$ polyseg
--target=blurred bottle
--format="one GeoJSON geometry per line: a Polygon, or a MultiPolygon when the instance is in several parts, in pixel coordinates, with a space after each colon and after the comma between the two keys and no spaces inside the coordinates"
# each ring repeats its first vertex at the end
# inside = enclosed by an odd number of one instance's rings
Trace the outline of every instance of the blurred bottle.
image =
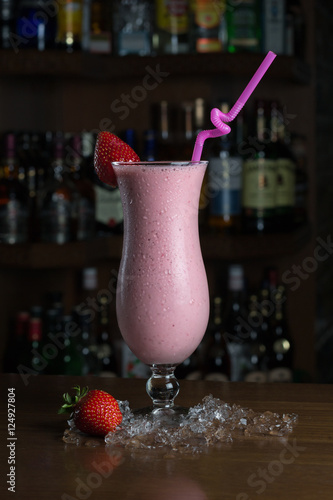
{"type": "MultiPolygon", "coordinates": [[[[238,144],[242,141],[243,133],[243,119],[241,114],[240,114],[234,127],[230,133],[217,139],[211,150],[211,156],[208,167],[209,205],[209,226],[217,230],[231,232],[239,232],[241,225],[241,213],[242,179],[243,159],[238,150],[238,144]]],[[[219,107],[223,113],[229,113],[229,103],[222,103],[219,107]]]]}
{"type": "Polygon", "coordinates": [[[225,340],[223,335],[224,333],[222,322],[222,298],[217,296],[218,297],[214,297],[212,313],[212,317],[207,334],[209,338],[208,339],[205,355],[204,368],[204,380],[227,381],[230,379],[230,359],[225,340]]]}
{"type": "Polygon", "coordinates": [[[63,361],[64,353],[64,349],[59,348],[53,340],[53,339],[57,339],[61,342],[63,342],[64,337],[62,325],[62,317],[57,309],[47,309],[44,314],[43,329],[43,354],[47,363],[44,372],[45,374],[60,375],[64,373],[64,365],[63,361]]]}
{"type": "Polygon", "coordinates": [[[23,361],[27,347],[30,314],[26,311],[19,311],[16,315],[14,323],[10,329],[5,352],[4,359],[3,369],[5,373],[17,373],[17,366],[23,361]]]}
{"type": "Polygon", "coordinates": [[[111,30],[112,30],[111,23],[111,9],[110,3],[106,0],[91,0],[90,23],[90,32],[89,51],[92,53],[97,53],[110,54],[112,49],[111,30]]]}
{"type": "Polygon", "coordinates": [[[34,371],[38,374],[43,373],[47,366],[47,360],[43,357],[42,353],[43,341],[43,325],[41,317],[38,315],[34,315],[31,310],[28,328],[28,333],[25,351],[25,353],[20,364],[17,366],[19,373],[31,373],[30,370],[34,371]]]}
{"type": "Polygon", "coordinates": [[[250,368],[250,339],[248,325],[243,321],[246,316],[246,295],[243,266],[237,265],[230,265],[228,275],[228,294],[223,324],[224,330],[224,337],[226,341],[231,365],[231,373],[230,377],[231,381],[243,381],[250,368]]]}
{"type": "Polygon", "coordinates": [[[84,374],[84,370],[85,362],[84,358],[78,344],[79,340],[77,335],[72,335],[71,333],[73,330],[72,326],[74,320],[72,315],[63,315],[63,321],[62,326],[64,333],[64,340],[63,361],[63,367],[62,369],[63,375],[77,375],[79,376],[84,374]]]}
{"type": "Polygon", "coordinates": [[[270,130],[266,125],[266,111],[264,101],[258,101],[256,105],[256,134],[255,142],[249,150],[250,153],[244,161],[243,168],[242,214],[243,231],[251,233],[260,233],[273,232],[276,227],[275,215],[276,203],[277,168],[276,155],[276,151],[272,146],[270,134],[270,130]]]}
{"type": "Polygon", "coordinates": [[[119,372],[117,364],[117,359],[115,346],[112,339],[109,312],[109,303],[106,296],[101,296],[99,302],[99,306],[97,330],[97,347],[98,369],[98,375],[105,377],[116,377],[119,372]]]}
{"type": "Polygon", "coordinates": [[[150,55],[152,51],[153,21],[154,17],[152,3],[147,0],[115,0],[112,4],[113,9],[112,24],[112,30],[114,38],[114,54],[122,56],[132,54],[136,54],[141,56],[150,55]]]}
{"type": "Polygon", "coordinates": [[[141,378],[146,379],[150,377],[151,372],[149,366],[145,364],[135,356],[135,355],[123,340],[121,343],[121,376],[124,378],[141,378]]]}
{"type": "Polygon", "coordinates": [[[176,113],[175,109],[166,99],[152,105],[152,120],[153,128],[156,133],[156,160],[160,161],[179,160],[178,155],[178,151],[176,143],[176,132],[177,126],[176,113]]]}
{"type": "Polygon", "coordinates": [[[272,51],[276,54],[285,54],[286,36],[286,1],[268,0],[263,0],[261,5],[262,21],[262,52],[265,53],[272,51]]]}
{"type": "Polygon", "coordinates": [[[291,137],[291,142],[290,146],[296,162],[295,177],[295,196],[294,219],[294,226],[298,227],[304,224],[308,221],[308,181],[307,164],[306,137],[294,133],[291,137]]]}
{"type": "Polygon", "coordinates": [[[61,321],[64,313],[63,292],[56,290],[50,290],[45,293],[45,309],[55,311],[59,322],[61,321]]]}
{"type": "Polygon", "coordinates": [[[193,0],[192,3],[191,16],[193,21],[190,32],[191,38],[191,51],[199,53],[218,52],[226,50],[227,46],[227,28],[225,16],[226,4],[226,0],[193,0]]]}
{"type": "Polygon", "coordinates": [[[190,161],[192,156],[195,141],[194,120],[194,101],[184,101],[181,105],[180,114],[181,118],[180,123],[180,131],[177,143],[178,155],[178,160],[182,161],[190,161]]]}
{"type": "Polygon", "coordinates": [[[40,147],[37,134],[24,133],[18,136],[18,159],[20,164],[23,168],[26,187],[28,192],[28,206],[29,216],[28,239],[33,242],[37,240],[39,232],[38,230],[37,215],[37,191],[38,187],[37,183],[38,155],[36,155],[36,146],[40,147]]]}
{"type": "Polygon", "coordinates": [[[104,237],[113,234],[121,234],[123,231],[123,210],[119,190],[118,188],[114,188],[101,182],[98,178],[96,174],[94,174],[95,206],[95,224],[97,236],[104,237]]]}
{"type": "Polygon", "coordinates": [[[73,238],[79,241],[91,239],[95,236],[95,191],[92,183],[84,170],[85,164],[83,154],[83,139],[80,134],[74,134],[71,138],[70,145],[66,148],[67,152],[67,164],[71,173],[70,178],[75,188],[72,192],[72,216],[75,220],[75,224],[73,238]]]}
{"type": "Polygon", "coordinates": [[[279,285],[278,292],[275,296],[275,310],[272,318],[269,336],[269,341],[267,357],[268,381],[271,382],[293,382],[293,342],[290,335],[289,328],[285,312],[285,304],[286,302],[285,289],[283,285],[279,285]]]}
{"type": "Polygon", "coordinates": [[[304,11],[305,5],[304,6],[300,0],[288,0],[286,5],[287,11],[287,22],[288,30],[286,36],[287,45],[286,46],[286,54],[288,55],[295,56],[303,60],[304,60],[305,56],[306,42],[306,27],[304,11]]]}
{"type": "Polygon", "coordinates": [[[83,33],[84,0],[64,0],[58,4],[57,28],[56,43],[57,47],[66,50],[67,52],[71,52],[82,49],[83,33]]]}
{"type": "Polygon", "coordinates": [[[19,177],[19,169],[16,154],[16,139],[14,133],[8,133],[4,135],[3,154],[0,173],[0,243],[14,244],[19,243],[26,242],[28,238],[29,204],[28,192],[24,183],[24,177],[20,182],[19,177]]]}
{"type": "Polygon", "coordinates": [[[156,159],[156,148],[157,150],[156,141],[156,134],[154,130],[149,129],[144,132],[143,144],[143,148],[142,161],[155,161],[156,159]]]}
{"type": "Polygon", "coordinates": [[[201,344],[189,357],[176,367],[175,371],[175,375],[177,379],[197,380],[201,380],[203,376],[202,362],[201,357],[201,344]]]}
{"type": "Polygon", "coordinates": [[[97,345],[95,337],[93,333],[92,325],[92,321],[90,312],[83,311],[79,311],[74,309],[73,314],[73,318],[78,327],[80,331],[80,334],[77,341],[80,353],[84,360],[82,371],[82,375],[98,375],[98,368],[97,345]]]}
{"type": "Polygon", "coordinates": [[[11,42],[12,36],[16,33],[15,24],[16,19],[15,15],[16,1],[14,0],[1,0],[0,3],[0,47],[4,49],[8,49],[13,48],[11,42]]]}
{"type": "Polygon", "coordinates": [[[278,104],[272,100],[271,105],[270,127],[272,147],[275,148],[276,164],[277,176],[275,205],[275,229],[278,231],[291,231],[294,227],[295,191],[295,177],[296,163],[289,145],[289,140],[284,121],[283,115],[279,108],[278,104]]]}
{"type": "Polygon", "coordinates": [[[48,178],[43,189],[39,194],[39,204],[40,240],[44,242],[50,242],[62,244],[71,240],[72,236],[71,230],[72,226],[72,184],[68,182],[68,174],[66,171],[64,163],[64,139],[62,134],[57,134],[54,141],[53,161],[49,167],[48,178]]]}
{"type": "Polygon", "coordinates": [[[248,371],[244,377],[244,381],[249,382],[263,383],[267,381],[267,377],[265,360],[266,350],[265,340],[262,336],[261,332],[262,318],[257,294],[251,294],[249,298],[248,315],[247,320],[249,328],[249,356],[250,354],[248,371]]]}
{"type": "Polygon", "coordinates": [[[227,2],[226,15],[228,34],[228,51],[233,53],[245,51],[258,52],[260,51],[261,43],[261,30],[260,25],[261,21],[260,16],[260,2],[257,0],[243,0],[239,2],[235,2],[228,0],[227,2]]]}
{"type": "Polygon", "coordinates": [[[190,0],[155,0],[156,30],[153,37],[153,42],[154,48],[158,53],[173,54],[185,53],[189,52],[189,10],[190,0]]]}
{"type": "Polygon", "coordinates": [[[21,48],[34,48],[41,51],[55,47],[55,42],[57,26],[57,22],[54,8],[49,13],[49,4],[48,0],[20,0],[18,3],[16,19],[16,34],[19,38],[21,48]]]}

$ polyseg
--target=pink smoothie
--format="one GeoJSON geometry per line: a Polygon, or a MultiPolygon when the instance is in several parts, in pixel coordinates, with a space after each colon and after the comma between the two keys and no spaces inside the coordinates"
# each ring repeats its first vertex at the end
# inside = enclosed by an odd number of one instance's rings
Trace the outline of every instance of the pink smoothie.
{"type": "Polygon", "coordinates": [[[188,165],[185,161],[183,166],[152,166],[148,164],[130,164],[114,166],[122,199],[124,214],[124,244],[117,288],[117,316],[120,330],[125,341],[136,356],[146,364],[178,364],[185,360],[196,348],[202,339],[206,329],[209,315],[209,295],[206,275],[201,253],[198,230],[198,209],[200,190],[206,166],[205,162],[188,165]]]}

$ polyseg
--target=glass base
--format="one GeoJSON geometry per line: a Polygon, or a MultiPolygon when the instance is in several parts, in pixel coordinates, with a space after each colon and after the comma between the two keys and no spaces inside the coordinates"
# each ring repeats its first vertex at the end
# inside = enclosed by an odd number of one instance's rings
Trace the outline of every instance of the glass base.
{"type": "Polygon", "coordinates": [[[146,419],[156,422],[157,421],[161,422],[164,426],[168,426],[173,427],[178,426],[184,419],[188,414],[189,408],[184,407],[175,405],[170,408],[157,408],[154,406],[150,406],[133,410],[133,415],[139,416],[146,417],[146,419]]]}

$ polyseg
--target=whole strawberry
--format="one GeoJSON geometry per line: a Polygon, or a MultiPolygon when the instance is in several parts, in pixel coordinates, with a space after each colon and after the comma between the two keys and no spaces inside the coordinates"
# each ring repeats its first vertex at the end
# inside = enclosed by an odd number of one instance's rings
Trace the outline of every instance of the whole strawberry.
{"type": "Polygon", "coordinates": [[[85,433],[93,435],[104,436],[110,432],[114,432],[116,428],[122,421],[122,415],[120,411],[118,403],[115,398],[106,392],[101,390],[89,390],[88,387],[84,387],[81,392],[80,386],[76,386],[72,388],[77,392],[73,397],[67,393],[63,394],[64,403],[58,413],[72,412],[71,416],[77,429],[85,433]]]}
{"type": "Polygon", "coordinates": [[[128,144],[123,141],[117,136],[107,131],[99,132],[96,143],[94,157],[94,167],[98,177],[103,182],[113,187],[117,187],[117,180],[112,165],[112,161],[135,162],[141,161],[138,156],[128,144]]]}

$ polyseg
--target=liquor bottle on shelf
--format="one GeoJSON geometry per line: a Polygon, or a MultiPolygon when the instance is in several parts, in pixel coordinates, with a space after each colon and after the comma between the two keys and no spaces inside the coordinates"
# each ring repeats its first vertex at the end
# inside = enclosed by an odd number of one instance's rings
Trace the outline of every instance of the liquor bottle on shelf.
{"type": "Polygon", "coordinates": [[[266,347],[264,340],[261,334],[262,317],[260,311],[260,307],[257,295],[252,293],[249,297],[248,314],[247,321],[249,328],[249,340],[250,338],[249,347],[249,368],[244,377],[244,381],[249,382],[263,383],[267,381],[267,377],[265,361],[266,347]]]}
{"type": "Polygon", "coordinates": [[[106,296],[101,296],[99,302],[99,308],[97,330],[97,347],[98,369],[98,375],[105,377],[116,377],[118,373],[117,359],[115,346],[113,342],[110,329],[109,306],[108,300],[106,296]]]}
{"type": "Polygon", "coordinates": [[[242,214],[242,223],[244,232],[251,233],[263,233],[272,232],[276,229],[275,220],[276,196],[277,174],[276,151],[272,146],[270,135],[267,135],[268,127],[266,127],[266,113],[264,101],[258,101],[256,107],[256,136],[255,141],[248,150],[249,153],[244,161],[243,168],[242,214]]]}
{"type": "Polygon", "coordinates": [[[192,24],[190,32],[191,36],[191,51],[199,53],[218,52],[226,50],[227,44],[227,28],[225,16],[226,2],[223,0],[193,0],[192,5],[191,14],[192,24]]]}
{"type": "Polygon", "coordinates": [[[96,174],[94,173],[95,206],[95,227],[97,236],[104,237],[113,234],[121,234],[123,231],[123,212],[119,189],[107,185],[101,182],[96,174]]]}
{"type": "Polygon", "coordinates": [[[184,101],[181,106],[180,113],[181,118],[180,121],[180,131],[177,143],[178,149],[179,160],[187,161],[191,158],[193,150],[195,138],[194,135],[195,134],[194,127],[194,101],[184,101]]]}
{"type": "Polygon", "coordinates": [[[43,354],[46,360],[46,366],[44,370],[45,374],[59,375],[63,374],[64,368],[63,358],[64,356],[64,350],[59,348],[51,339],[61,337],[61,342],[64,338],[62,326],[62,316],[59,316],[59,311],[56,309],[48,309],[44,312],[43,331],[43,354]]]}
{"type": "Polygon", "coordinates": [[[228,51],[232,53],[246,51],[259,52],[261,47],[260,8],[260,2],[257,0],[243,0],[240,2],[231,2],[227,1],[226,15],[228,34],[228,51]]]}
{"type": "Polygon", "coordinates": [[[75,307],[73,313],[73,318],[78,327],[80,332],[77,343],[78,343],[79,350],[84,360],[82,371],[82,375],[98,375],[98,369],[97,344],[95,339],[95,335],[93,334],[91,316],[90,312],[80,311],[75,307]]]}
{"type": "Polygon", "coordinates": [[[84,0],[65,0],[58,4],[57,27],[56,46],[69,52],[82,49],[83,35],[84,0]]]}
{"type": "Polygon", "coordinates": [[[16,315],[14,323],[10,328],[10,334],[7,340],[7,344],[4,359],[3,369],[5,373],[17,373],[17,367],[23,360],[26,352],[27,346],[28,332],[30,315],[28,311],[19,311],[16,315]]]}
{"type": "Polygon", "coordinates": [[[89,51],[92,53],[97,53],[110,54],[112,49],[111,20],[110,3],[106,0],[91,0],[90,23],[90,30],[89,51]]]}
{"type": "Polygon", "coordinates": [[[11,37],[15,34],[15,20],[16,22],[15,13],[16,4],[15,0],[1,0],[0,3],[0,47],[3,49],[8,49],[13,48],[11,41],[13,42],[11,37]]]}
{"type": "Polygon", "coordinates": [[[276,0],[263,0],[261,7],[262,13],[262,52],[265,53],[272,51],[277,54],[285,54],[286,36],[286,14],[285,10],[286,6],[284,1],[277,2],[276,0]]]}
{"type": "Polygon", "coordinates": [[[17,371],[24,376],[33,373],[38,374],[43,373],[47,365],[47,360],[43,357],[42,353],[43,331],[43,325],[41,317],[31,314],[29,319],[28,332],[25,354],[21,362],[17,367],[17,371]]]}
{"type": "Polygon", "coordinates": [[[137,151],[137,134],[135,129],[133,128],[128,128],[124,130],[120,136],[124,142],[125,142],[135,151],[137,151]]]}
{"type": "Polygon", "coordinates": [[[296,162],[295,177],[295,196],[294,219],[294,227],[299,227],[308,221],[308,213],[307,209],[308,203],[308,183],[307,164],[306,139],[303,135],[296,134],[291,135],[291,142],[290,146],[296,162]]]}
{"type": "Polygon", "coordinates": [[[201,380],[203,377],[203,361],[204,341],[202,341],[195,351],[186,359],[182,363],[177,366],[175,371],[175,375],[177,379],[195,380],[201,380]]]}
{"type": "Polygon", "coordinates": [[[62,375],[76,375],[80,376],[84,373],[84,369],[85,361],[81,351],[80,351],[78,343],[79,339],[76,335],[71,335],[71,331],[74,319],[72,315],[64,315],[62,319],[62,326],[64,333],[64,347],[62,356],[63,362],[62,375]]]}
{"type": "Polygon", "coordinates": [[[156,31],[153,36],[153,48],[159,53],[171,54],[188,53],[189,51],[189,10],[190,0],[155,0],[155,8],[156,22],[155,20],[156,31]]]}
{"type": "Polygon", "coordinates": [[[156,161],[162,161],[168,158],[171,160],[178,160],[178,149],[177,149],[175,132],[176,128],[176,109],[166,99],[152,105],[152,127],[156,132],[156,161]]]}
{"type": "Polygon", "coordinates": [[[72,239],[72,195],[73,185],[68,182],[68,178],[64,163],[64,139],[61,133],[55,135],[53,161],[49,168],[49,177],[45,184],[44,188],[39,194],[39,198],[38,202],[39,208],[40,241],[62,244],[72,239]]]}
{"type": "Polygon", "coordinates": [[[291,338],[285,312],[285,289],[283,285],[279,285],[277,294],[276,295],[275,309],[271,324],[267,357],[268,381],[271,382],[293,382],[293,342],[291,338]]]}
{"type": "Polygon", "coordinates": [[[144,132],[143,149],[142,160],[145,161],[155,161],[156,157],[156,135],[154,130],[150,129],[144,132]]]}
{"type": "Polygon", "coordinates": [[[71,172],[71,180],[74,186],[72,204],[72,217],[75,218],[75,223],[73,238],[79,241],[91,239],[95,236],[95,193],[93,185],[86,174],[83,169],[85,165],[84,161],[82,139],[80,134],[72,134],[71,143],[67,149],[68,154],[67,156],[68,160],[67,164],[71,172]]]}
{"type": "Polygon", "coordinates": [[[16,139],[14,133],[7,133],[4,137],[3,158],[1,164],[0,187],[0,243],[14,244],[26,242],[28,238],[29,203],[28,192],[24,183],[19,181],[19,171],[16,156],[16,139]]]}
{"type": "Polygon", "coordinates": [[[146,0],[117,0],[113,2],[112,29],[114,37],[114,54],[122,56],[132,54],[136,54],[141,56],[150,55],[152,51],[153,21],[153,9],[150,1],[146,0]]]}
{"type": "MultiPolygon", "coordinates": [[[[242,140],[243,133],[242,122],[242,115],[239,115],[236,125],[230,133],[219,138],[212,147],[208,168],[209,204],[209,216],[208,223],[211,228],[222,231],[233,232],[239,232],[241,224],[241,209],[242,177],[243,159],[238,150],[237,146],[242,140]]],[[[223,113],[228,113],[229,107],[227,103],[221,103],[220,108],[223,113]]]]}
{"type": "Polygon", "coordinates": [[[230,377],[231,381],[243,381],[245,376],[250,371],[250,341],[248,325],[243,323],[246,316],[246,305],[245,303],[246,295],[243,266],[239,265],[232,265],[229,267],[228,280],[228,296],[225,311],[223,324],[224,332],[224,337],[227,345],[231,366],[231,373],[230,377]]]}
{"type": "Polygon", "coordinates": [[[295,56],[301,59],[304,59],[305,53],[306,27],[305,18],[303,10],[302,2],[299,0],[288,0],[286,5],[287,9],[288,23],[289,28],[287,36],[288,36],[287,55],[295,56]]]}
{"type": "Polygon", "coordinates": [[[272,145],[275,149],[277,177],[275,205],[275,225],[277,231],[291,231],[294,227],[295,191],[295,178],[296,162],[290,149],[288,142],[289,142],[283,116],[279,109],[278,105],[275,101],[271,101],[271,118],[270,122],[271,138],[272,145]]]}
{"type": "Polygon", "coordinates": [[[56,35],[57,25],[56,15],[54,9],[51,8],[51,12],[49,12],[49,6],[47,0],[20,0],[18,3],[16,22],[17,47],[24,48],[34,48],[40,51],[45,51],[43,50],[54,48],[56,35]]]}
{"type": "Polygon", "coordinates": [[[212,316],[211,321],[206,336],[208,336],[204,359],[203,377],[205,380],[226,381],[230,380],[230,359],[226,343],[224,336],[224,332],[222,322],[222,297],[216,296],[213,301],[212,316]]]}
{"type": "Polygon", "coordinates": [[[55,311],[57,316],[58,322],[60,323],[62,319],[64,312],[63,293],[62,291],[54,290],[50,290],[45,293],[45,309],[48,310],[55,311]]]}
{"type": "Polygon", "coordinates": [[[28,194],[28,202],[29,220],[28,237],[29,241],[37,241],[38,237],[37,210],[37,180],[38,158],[36,154],[36,147],[37,135],[35,134],[24,133],[18,137],[18,157],[20,165],[22,166],[24,171],[23,173],[28,194]]]}

